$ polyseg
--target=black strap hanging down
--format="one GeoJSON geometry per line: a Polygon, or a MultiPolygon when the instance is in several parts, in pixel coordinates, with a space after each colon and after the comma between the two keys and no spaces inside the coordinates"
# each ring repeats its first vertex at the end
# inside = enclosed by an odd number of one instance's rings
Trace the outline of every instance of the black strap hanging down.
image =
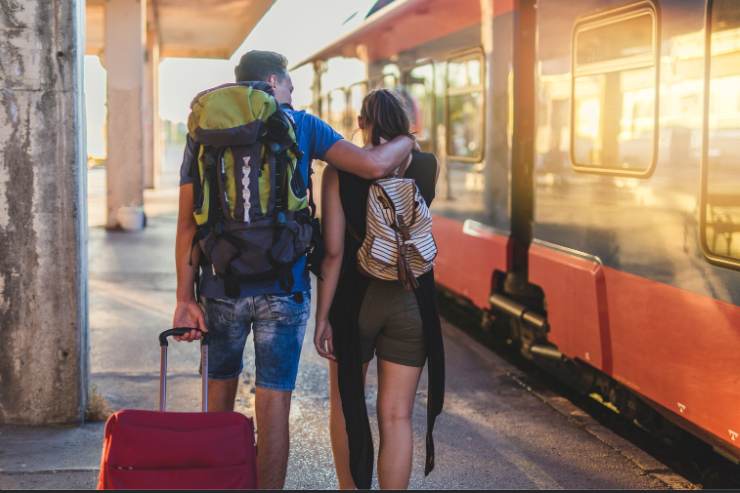
{"type": "Polygon", "coordinates": [[[307,186],[308,192],[308,201],[309,207],[311,214],[311,218],[315,218],[316,214],[316,205],[314,200],[313,183],[312,176],[314,172],[312,166],[309,166],[308,177],[308,182],[307,186]]]}
{"type": "Polygon", "coordinates": [[[200,275],[200,266],[198,266],[194,271],[194,290],[196,303],[199,303],[201,299],[200,280],[201,276],[200,275]]]}
{"type": "Polygon", "coordinates": [[[310,221],[312,229],[312,236],[306,264],[306,269],[315,275],[319,280],[323,280],[321,269],[325,253],[322,230],[320,221],[316,216],[316,205],[314,199],[313,183],[312,176],[314,172],[313,168],[309,166],[308,177],[308,200],[310,215],[310,221]]]}
{"type": "Polygon", "coordinates": [[[232,299],[239,298],[241,293],[239,280],[233,276],[225,276],[224,279],[224,290],[227,297],[232,299]]]}
{"type": "Polygon", "coordinates": [[[274,148],[275,168],[275,209],[276,213],[275,216],[279,223],[281,219],[284,223],[284,214],[287,207],[288,200],[286,183],[287,179],[287,175],[288,159],[286,149],[275,144],[273,144],[274,148]],[[282,218],[280,216],[281,212],[283,214],[282,218]]]}
{"type": "MultiPolygon", "coordinates": [[[[218,154],[217,150],[210,146],[203,146],[204,177],[198,176],[199,188],[202,195],[203,191],[200,181],[207,178],[210,184],[209,189],[209,204],[208,217],[205,225],[198,227],[191,243],[189,258],[189,265],[192,265],[192,256],[193,250],[201,239],[202,239],[223,219],[218,204],[217,196],[218,192],[216,186],[214,186],[215,173],[217,173],[217,166],[218,154]]],[[[195,280],[196,300],[200,300],[200,282],[201,276],[200,269],[208,268],[208,260],[201,251],[199,266],[195,271],[195,280]]]]}
{"type": "Polygon", "coordinates": [[[288,293],[292,292],[294,284],[294,277],[292,271],[293,264],[286,264],[281,270],[279,277],[279,284],[281,288],[284,291],[288,293]]]}
{"type": "Polygon", "coordinates": [[[220,154],[219,150],[210,146],[205,146],[203,151],[204,171],[208,177],[209,181],[209,207],[207,223],[210,228],[214,228],[215,226],[223,221],[224,217],[221,204],[221,199],[219,196],[219,192],[223,187],[221,180],[218,164],[220,160],[220,154]]]}
{"type": "MultiPolygon", "coordinates": [[[[196,302],[200,302],[200,281],[201,277],[200,268],[206,268],[207,264],[207,260],[202,252],[200,253],[198,265],[194,270],[194,289],[196,302]]],[[[192,258],[194,249],[198,247],[198,243],[207,233],[207,228],[201,228],[196,231],[191,242],[188,259],[188,265],[192,267],[192,258]]]]}
{"type": "MultiPolygon", "coordinates": [[[[200,209],[203,205],[204,200],[203,191],[203,185],[204,177],[200,176],[198,162],[197,158],[192,161],[191,167],[189,174],[193,179],[193,185],[194,207],[196,209],[200,209]]],[[[200,151],[200,144],[196,144],[195,155],[197,157],[200,151]]]]}

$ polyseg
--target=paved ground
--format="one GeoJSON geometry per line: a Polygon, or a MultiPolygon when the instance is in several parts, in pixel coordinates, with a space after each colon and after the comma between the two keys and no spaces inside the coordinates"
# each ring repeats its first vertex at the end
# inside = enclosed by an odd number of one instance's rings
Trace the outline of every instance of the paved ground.
{"type": "MultiPolygon", "coordinates": [[[[425,382],[420,386],[414,418],[415,438],[415,463],[411,488],[478,489],[664,488],[670,485],[686,485],[648,458],[557,399],[545,401],[517,382],[516,370],[449,324],[444,324],[448,374],[446,404],[436,431],[437,468],[428,478],[423,476],[425,405],[425,382]]],[[[99,227],[103,196],[100,192],[101,172],[91,174],[90,285],[90,327],[92,384],[113,408],[155,408],[157,399],[159,358],[156,334],[170,325],[175,285],[173,261],[176,191],[170,188],[148,195],[149,228],[139,233],[109,233],[99,227]]],[[[102,438],[102,423],[91,423],[80,427],[36,428],[0,427],[0,488],[94,488],[102,438]]],[[[323,489],[336,487],[328,435],[327,366],[311,346],[312,326],[308,329],[291,416],[292,442],[287,487],[323,489]]],[[[188,410],[200,408],[197,345],[170,344],[170,410],[188,410]]],[[[238,410],[252,415],[253,372],[246,371],[239,395],[238,410]]],[[[374,419],[375,371],[371,370],[368,382],[368,406],[374,419]]],[[[249,340],[245,368],[253,368],[253,351],[249,340]]]]}

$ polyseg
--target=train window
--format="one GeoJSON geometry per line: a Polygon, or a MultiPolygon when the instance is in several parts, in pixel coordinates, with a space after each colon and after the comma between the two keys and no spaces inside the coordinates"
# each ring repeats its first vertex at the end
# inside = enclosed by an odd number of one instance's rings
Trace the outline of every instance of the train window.
{"type": "Polygon", "coordinates": [[[344,89],[335,89],[329,93],[326,118],[327,123],[346,138],[346,121],[347,99],[346,93],[344,89]]]}
{"type": "Polygon", "coordinates": [[[368,85],[367,82],[361,82],[351,85],[349,88],[349,101],[348,118],[347,118],[349,126],[348,128],[349,134],[345,137],[349,139],[354,143],[359,146],[363,145],[361,132],[359,130],[357,119],[360,113],[362,105],[362,102],[368,91],[367,89],[368,85]]]}
{"type": "Polygon", "coordinates": [[[415,134],[422,150],[429,152],[433,152],[434,100],[434,67],[431,63],[418,66],[409,71],[405,78],[404,86],[399,92],[403,98],[408,110],[412,130],[415,134]]]}
{"type": "Polygon", "coordinates": [[[575,170],[633,176],[646,176],[651,173],[655,163],[657,144],[657,69],[658,52],[657,17],[652,3],[644,1],[583,19],[576,24],[574,31],[572,79],[571,159],[575,170]]]}
{"type": "Polygon", "coordinates": [[[735,0],[715,0],[709,2],[707,15],[706,70],[707,83],[704,152],[702,180],[701,241],[706,256],[713,262],[730,267],[740,268],[740,148],[737,143],[740,136],[740,3],[735,0]]]}
{"type": "Polygon", "coordinates": [[[458,58],[450,59],[447,64],[447,81],[446,104],[447,126],[447,153],[450,158],[465,161],[475,162],[483,159],[483,119],[484,97],[482,78],[483,63],[481,54],[475,53],[458,58]]]}

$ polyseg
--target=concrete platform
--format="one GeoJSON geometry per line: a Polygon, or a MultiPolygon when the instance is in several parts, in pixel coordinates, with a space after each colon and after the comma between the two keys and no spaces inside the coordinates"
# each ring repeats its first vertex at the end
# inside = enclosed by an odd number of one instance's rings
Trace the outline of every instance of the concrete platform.
{"type": "MultiPolygon", "coordinates": [[[[567,402],[555,406],[518,383],[515,369],[451,325],[445,324],[447,371],[446,405],[436,427],[437,467],[426,479],[423,475],[426,382],[422,381],[414,413],[415,453],[411,488],[468,489],[603,489],[691,487],[653,460],[632,449],[597,424],[568,416],[567,402]],[[666,479],[649,471],[665,473],[666,479]]],[[[176,190],[171,188],[148,194],[149,228],[139,233],[114,233],[95,226],[90,229],[91,382],[114,408],[155,408],[158,395],[159,350],[155,339],[158,332],[170,326],[175,297],[174,241],[176,190]]],[[[102,422],[76,427],[36,428],[0,427],[0,489],[94,488],[102,439],[102,422]]],[[[312,324],[307,331],[291,415],[292,444],[286,487],[300,489],[336,488],[328,431],[327,366],[312,347],[312,324]]],[[[184,343],[170,344],[170,410],[199,409],[198,347],[184,343]]],[[[238,411],[253,414],[253,350],[250,337],[245,358],[245,372],[238,399],[238,411]]],[[[376,374],[371,364],[367,395],[372,420],[375,414],[376,374]]],[[[95,196],[91,192],[91,215],[95,214],[95,196]]]]}

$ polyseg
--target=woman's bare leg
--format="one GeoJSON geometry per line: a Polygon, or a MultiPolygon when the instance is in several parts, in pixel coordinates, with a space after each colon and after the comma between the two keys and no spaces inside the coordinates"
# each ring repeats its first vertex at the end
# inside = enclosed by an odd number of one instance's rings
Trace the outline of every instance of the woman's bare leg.
{"type": "MultiPolygon", "coordinates": [[[[341,405],[341,401],[338,388],[338,375],[337,370],[338,364],[334,361],[330,361],[330,377],[329,381],[330,387],[330,434],[332,449],[337,475],[339,489],[357,489],[352,478],[349,465],[349,453],[347,436],[344,417],[341,405]]],[[[367,372],[368,364],[363,364],[363,383],[367,372]]]]}
{"type": "Polygon", "coordinates": [[[378,478],[381,489],[404,489],[408,488],[412,463],[413,441],[411,420],[415,396],[422,368],[397,364],[378,358],[378,377],[379,383],[377,407],[380,441],[378,461],[378,478]]]}

